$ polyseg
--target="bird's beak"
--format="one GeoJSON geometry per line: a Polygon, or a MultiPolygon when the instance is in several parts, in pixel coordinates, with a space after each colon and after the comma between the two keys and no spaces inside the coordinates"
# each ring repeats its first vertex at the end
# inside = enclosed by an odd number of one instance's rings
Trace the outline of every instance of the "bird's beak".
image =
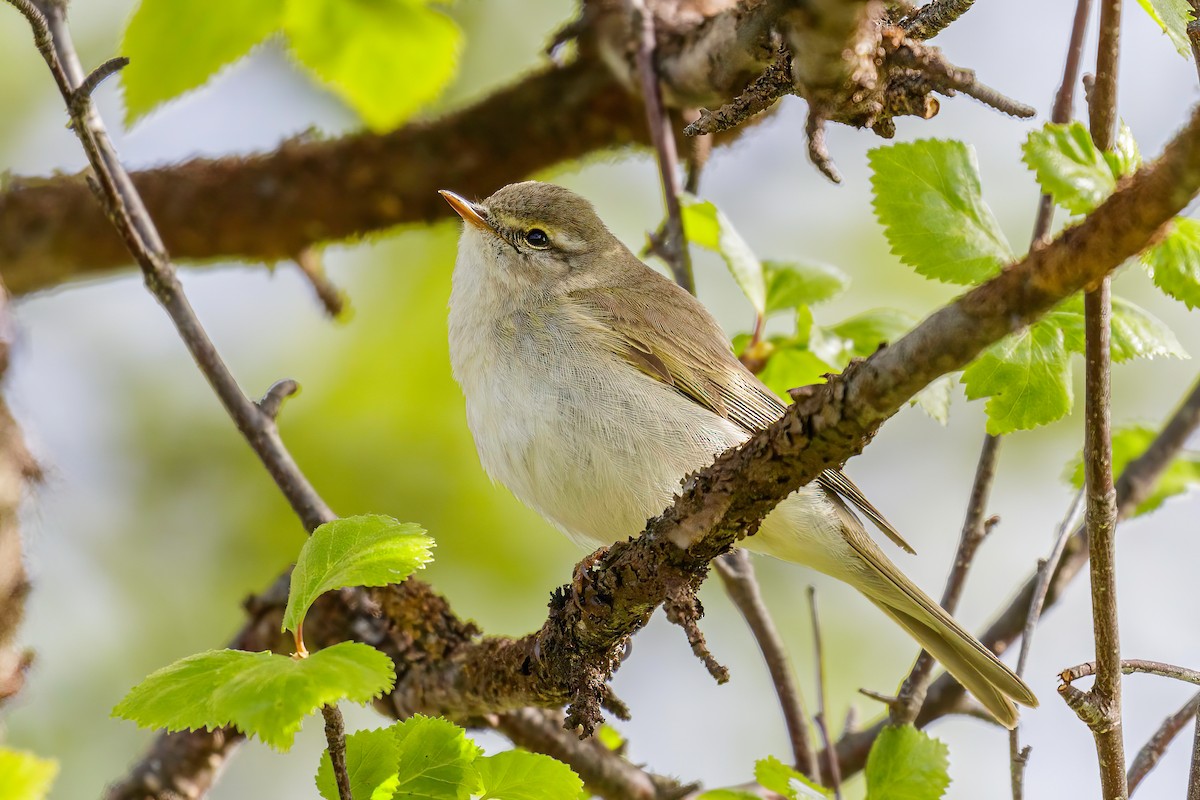
{"type": "Polygon", "coordinates": [[[486,218],[486,209],[467,200],[454,192],[446,190],[439,190],[439,193],[465,222],[498,237],[498,232],[490,225],[486,218]]]}

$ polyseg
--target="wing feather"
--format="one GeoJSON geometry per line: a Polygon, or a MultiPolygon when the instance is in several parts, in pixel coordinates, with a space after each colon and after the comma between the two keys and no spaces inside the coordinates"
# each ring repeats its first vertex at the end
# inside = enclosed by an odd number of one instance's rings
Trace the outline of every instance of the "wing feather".
{"type": "MultiPolygon", "coordinates": [[[[648,275],[638,284],[575,291],[570,298],[586,308],[588,318],[599,322],[613,351],[640,371],[676,389],[679,393],[752,434],[775,422],[786,411],[786,405],[735,357],[718,325],[692,295],[647,269],[648,275]],[[692,323],[685,331],[675,320],[679,313],[667,314],[667,308],[680,305],[693,306],[692,323]]],[[[827,470],[816,479],[823,488],[847,500],[902,549],[910,553],[916,552],[841,470],[827,470]]]]}

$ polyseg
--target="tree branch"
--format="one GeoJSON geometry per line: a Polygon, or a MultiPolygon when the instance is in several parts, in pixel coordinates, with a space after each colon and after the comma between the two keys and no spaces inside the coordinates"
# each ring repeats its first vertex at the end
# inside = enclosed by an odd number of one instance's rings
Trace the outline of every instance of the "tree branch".
{"type": "MultiPolygon", "coordinates": [[[[1108,800],[1123,800],[1127,795],[1121,703],[1120,647],[1116,589],[1115,541],[1117,514],[1112,468],[1111,399],[1111,283],[1107,276],[1084,294],[1085,330],[1085,399],[1084,454],[1086,507],[1085,528],[1089,548],[1093,626],[1098,672],[1090,692],[1082,693],[1066,682],[1058,688],[1061,696],[1090,727],[1095,738],[1103,796],[1108,800]]],[[[1116,106],[1121,0],[1101,0],[1097,74],[1089,99],[1089,125],[1093,142],[1101,152],[1113,149],[1117,115],[1116,106]]]]}
{"type": "Polygon", "coordinates": [[[736,549],[713,562],[727,592],[745,619],[752,632],[766,663],[783,715],[796,768],[807,776],[816,780],[820,774],[810,733],[809,723],[784,643],[767,609],[754,576],[754,567],[746,550],[736,549]]]}
{"type": "Polygon", "coordinates": [[[690,293],[696,293],[690,255],[684,233],[679,195],[680,189],[676,142],[671,126],[671,121],[664,107],[657,65],[657,48],[654,17],[647,9],[645,0],[630,0],[635,19],[637,64],[644,107],[656,157],[666,213],[666,219],[659,239],[653,242],[654,250],[667,264],[676,283],[690,293]]]}
{"type": "Polygon", "coordinates": [[[1134,793],[1144,778],[1158,763],[1170,743],[1187,725],[1195,720],[1200,711],[1200,693],[1197,693],[1179,710],[1167,718],[1137,754],[1127,773],[1127,782],[1130,795],[1134,793]]]}
{"type": "MultiPolygon", "coordinates": [[[[175,258],[192,261],[231,259],[272,262],[294,259],[314,244],[355,238],[403,224],[434,222],[451,213],[435,192],[448,186],[466,195],[484,196],[506,184],[600,151],[650,143],[642,103],[612,73],[599,53],[624,53],[633,39],[625,3],[586,3],[576,34],[580,56],[570,65],[541,68],[461,110],[382,135],[358,133],[331,140],[292,139],[271,153],[203,159],[133,173],[132,180],[175,258]]],[[[808,50],[793,71],[797,92],[815,104],[829,120],[884,130],[896,114],[933,115],[938,104],[928,95],[935,87],[911,80],[912,71],[895,64],[875,65],[874,53],[882,35],[871,3],[811,0],[796,5],[772,0],[746,0],[712,18],[699,15],[656,19],[658,65],[668,110],[724,103],[740,95],[777,57],[770,30],[779,25],[808,50]]],[[[109,272],[130,262],[127,252],[93,199],[82,176],[11,180],[0,193],[0,270],[14,296],[109,272]]],[[[652,10],[663,12],[674,3],[651,3],[652,10]]]]}

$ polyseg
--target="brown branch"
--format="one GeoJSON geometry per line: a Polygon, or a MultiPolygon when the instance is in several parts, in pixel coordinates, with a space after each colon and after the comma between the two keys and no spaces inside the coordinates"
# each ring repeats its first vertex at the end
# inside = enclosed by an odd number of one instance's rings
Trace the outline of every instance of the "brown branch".
{"type": "MultiPolygon", "coordinates": [[[[1142,454],[1128,464],[1115,485],[1119,518],[1126,518],[1151,495],[1159,479],[1195,431],[1200,428],[1200,379],[1192,387],[1156,438],[1142,454]]],[[[1003,653],[1022,632],[1037,588],[1039,576],[1035,573],[1026,580],[1016,596],[979,637],[981,642],[997,653],[1003,653]]],[[[1047,607],[1053,606],[1069,584],[1089,560],[1084,528],[1079,525],[1068,540],[1064,555],[1051,577],[1045,602],[1047,607]]],[[[962,711],[965,694],[963,688],[950,675],[943,675],[932,683],[915,725],[922,726],[942,716],[962,711]]],[[[837,749],[844,776],[862,770],[871,745],[887,723],[886,718],[868,728],[850,733],[839,740],[837,749]]]]}
{"type": "Polygon", "coordinates": [[[1198,712],[1196,718],[1192,754],[1186,800],[1200,800],[1200,712],[1198,712]]]}
{"type": "MultiPolygon", "coordinates": [[[[1059,687],[1059,693],[1080,718],[1087,723],[1095,738],[1103,798],[1107,800],[1123,800],[1127,795],[1121,701],[1120,643],[1117,608],[1115,543],[1117,512],[1112,470],[1111,399],[1111,282],[1107,275],[1084,294],[1085,330],[1085,418],[1084,422],[1085,530],[1089,549],[1093,627],[1098,668],[1095,682],[1088,693],[1077,692],[1068,682],[1059,687]]],[[[1092,141],[1100,151],[1113,149],[1117,115],[1117,85],[1121,0],[1101,0],[1097,75],[1089,97],[1089,119],[1092,141]]]]}
{"type": "Polygon", "coordinates": [[[344,723],[342,715],[336,704],[329,704],[321,707],[328,750],[339,798],[339,800],[353,800],[351,790],[346,761],[346,745],[344,723]]]}
{"type": "Polygon", "coordinates": [[[819,775],[816,753],[811,739],[808,719],[785,646],[764,602],[755,577],[753,564],[748,553],[740,548],[717,559],[714,564],[728,594],[747,622],[764,658],[782,711],[791,746],[794,764],[799,771],[815,780],[819,775]]]}
{"type": "MultiPolygon", "coordinates": [[[[269,154],[202,159],[134,173],[133,181],[175,258],[204,261],[233,258],[271,262],[287,260],[311,246],[327,241],[348,239],[405,223],[430,223],[451,213],[435,190],[449,186],[464,194],[482,196],[529,174],[597,151],[649,142],[641,106],[622,89],[596,60],[583,59],[566,67],[540,70],[464,109],[429,122],[414,123],[386,135],[361,133],[330,140],[291,140],[269,154]]],[[[94,277],[129,263],[129,256],[81,176],[37,180],[15,179],[0,195],[0,271],[14,294],[25,294],[76,279],[94,277]]]]}
{"type": "Polygon", "coordinates": [[[548,755],[572,766],[583,780],[587,790],[601,797],[625,800],[653,800],[678,795],[684,788],[675,781],[650,774],[605,747],[596,737],[581,740],[563,728],[563,718],[561,713],[525,708],[496,717],[491,725],[518,746],[548,755]]]}
{"type": "MultiPolygon", "coordinates": [[[[994,480],[999,451],[1000,437],[987,434],[980,452],[960,539],[952,568],[948,577],[941,601],[942,607],[952,616],[961,597],[969,570],[979,546],[996,520],[987,518],[987,505],[994,480]]],[[[927,651],[922,650],[890,707],[890,716],[893,724],[900,725],[910,724],[917,716],[924,701],[932,675],[934,660],[927,651]]]]}
{"type": "MultiPolygon", "coordinates": [[[[293,139],[269,153],[204,159],[134,173],[133,180],[173,257],[188,261],[241,260],[272,262],[288,260],[312,246],[356,237],[401,225],[442,220],[451,212],[435,193],[448,186],[465,195],[484,196],[506,184],[596,152],[650,143],[643,105],[608,69],[599,50],[624,51],[632,39],[622,3],[587,3],[581,24],[573,27],[581,55],[571,64],[539,69],[463,109],[429,121],[414,122],[386,135],[359,133],[331,140],[293,139]],[[601,47],[598,41],[611,28],[617,39],[601,47]]],[[[797,92],[825,111],[828,120],[883,130],[895,114],[933,114],[932,87],[911,82],[906,69],[874,63],[880,28],[873,3],[820,0],[811,6],[830,6],[830,12],[810,15],[773,0],[747,0],[726,12],[729,26],[707,17],[659,20],[656,52],[669,110],[718,106],[740,95],[775,59],[778,44],[770,33],[776,24],[806,50],[793,72],[797,92]]],[[[0,193],[0,270],[14,296],[109,272],[130,263],[127,252],[94,202],[83,176],[13,179],[0,193]]]]}
{"type": "Polygon", "coordinates": [[[340,317],[346,308],[346,296],[328,277],[325,271],[322,255],[318,250],[310,247],[300,251],[293,260],[311,287],[326,313],[330,318],[340,317]]]}
{"type": "Polygon", "coordinates": [[[1127,782],[1130,795],[1134,793],[1142,781],[1157,764],[1171,742],[1187,725],[1195,720],[1200,711],[1200,693],[1197,693],[1181,708],[1166,719],[1136,755],[1127,773],[1127,782]]]}
{"type": "Polygon", "coordinates": [[[686,136],[693,136],[722,132],[738,126],[774,105],[781,97],[796,93],[792,77],[792,54],[785,48],[780,48],[774,62],[740,94],[731,101],[724,104],[715,111],[701,109],[698,119],[688,124],[683,131],[686,136]]]}
{"type": "Polygon", "coordinates": [[[654,252],[666,262],[676,283],[691,293],[695,293],[690,254],[684,234],[679,194],[680,190],[676,143],[669,116],[664,108],[656,58],[657,48],[654,15],[647,10],[644,0],[630,0],[634,11],[637,55],[636,59],[644,107],[656,157],[666,212],[666,220],[660,237],[654,241],[654,252]]]}
{"type": "Polygon", "coordinates": [[[826,760],[821,763],[824,781],[833,791],[836,800],[841,800],[841,777],[838,760],[830,745],[832,740],[829,730],[826,696],[826,675],[824,651],[816,599],[816,588],[810,585],[807,591],[813,638],[813,653],[817,680],[818,710],[815,721],[823,743],[826,760]]]}
{"type": "Polygon", "coordinates": [[[932,0],[900,24],[912,39],[924,40],[931,39],[955,21],[973,5],[974,0],[932,0]]]}
{"type": "MultiPolygon", "coordinates": [[[[1021,645],[1015,672],[1019,677],[1023,677],[1034,634],[1046,600],[1052,577],[1056,572],[1075,524],[1085,492],[1081,489],[1076,495],[1067,514],[1062,521],[1050,553],[1046,558],[1038,560],[1033,591],[1021,636],[1021,645]]],[[[1018,727],[1009,731],[1010,768],[1011,786],[1013,800],[1022,800],[1024,793],[1024,771],[1031,748],[1027,746],[1021,748],[1018,727]]]]}
{"type": "MultiPolygon", "coordinates": [[[[1200,670],[1196,670],[1160,662],[1138,659],[1124,659],[1119,662],[1119,671],[1125,675],[1139,673],[1160,676],[1194,684],[1200,686],[1200,670]]],[[[1081,678],[1098,674],[1098,662],[1087,662],[1086,663],[1065,669],[1058,675],[1065,684],[1081,678]]]]}
{"type": "MultiPolygon", "coordinates": [[[[1080,492],[1061,526],[1049,556],[1038,563],[1033,590],[1021,635],[1022,640],[1016,670],[1018,677],[1023,676],[1035,629],[1040,619],[1052,577],[1056,572],[1066,546],[1069,531],[1073,529],[1076,510],[1084,495],[1080,492]]],[[[1050,121],[1059,124],[1068,123],[1073,115],[1074,98],[1081,68],[1086,29],[1091,7],[1091,0],[1077,0],[1061,79],[1051,111],[1050,121]]],[[[1020,725],[1009,731],[1010,781],[1012,800],[1023,800],[1025,770],[1031,750],[1029,746],[1022,747],[1020,741],[1020,725]]],[[[1049,234],[1055,207],[1053,197],[1046,192],[1040,196],[1030,244],[1031,249],[1043,245],[1049,234]]]]}

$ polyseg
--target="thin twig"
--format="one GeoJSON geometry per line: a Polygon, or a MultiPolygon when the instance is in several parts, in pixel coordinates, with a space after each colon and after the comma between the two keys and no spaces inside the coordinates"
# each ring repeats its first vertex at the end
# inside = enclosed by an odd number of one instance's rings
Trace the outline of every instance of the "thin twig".
{"type": "MultiPolygon", "coordinates": [[[[1103,797],[1107,800],[1122,800],[1128,796],[1122,727],[1120,642],[1117,611],[1115,537],[1117,520],[1116,497],[1112,473],[1111,407],[1111,280],[1106,276],[1097,287],[1084,294],[1085,328],[1085,410],[1084,455],[1087,506],[1085,518],[1091,565],[1090,571],[1097,672],[1092,689],[1084,695],[1065,682],[1058,688],[1065,701],[1091,728],[1096,744],[1103,797]]],[[[1102,0],[1096,78],[1089,97],[1089,124],[1093,142],[1101,151],[1113,148],[1117,115],[1116,106],[1121,0],[1102,0]]]]}
{"type": "MultiPolygon", "coordinates": [[[[1056,94],[1050,119],[1054,123],[1066,123],[1072,118],[1076,87],[1080,73],[1088,19],[1090,15],[1092,0],[1078,0],[1075,12],[1064,66],[1063,77],[1056,94]]],[[[1049,233],[1054,209],[1054,199],[1048,194],[1042,194],[1034,227],[1040,234],[1034,241],[1035,245],[1040,244],[1049,233]]]]}
{"type": "Polygon", "coordinates": [[[703,664],[713,679],[719,684],[727,683],[730,676],[727,668],[718,662],[709,649],[704,635],[697,622],[703,615],[703,609],[693,590],[689,590],[667,598],[663,605],[665,616],[672,623],[683,629],[693,653],[703,664]]]}
{"type": "Polygon", "coordinates": [[[1200,712],[1197,711],[1192,754],[1186,800],[1200,800],[1200,712]]]}
{"type": "Polygon", "coordinates": [[[837,800],[841,799],[840,786],[841,780],[839,764],[831,746],[831,739],[828,728],[827,718],[825,664],[823,644],[817,608],[815,587],[808,586],[808,595],[814,644],[814,656],[816,664],[818,699],[818,713],[815,718],[816,724],[822,738],[824,749],[827,759],[823,766],[825,773],[825,783],[833,789],[834,795],[837,800]]]}
{"type": "Polygon", "coordinates": [[[715,111],[701,109],[698,118],[684,127],[684,134],[691,137],[721,132],[740,125],[750,118],[768,109],[779,99],[795,92],[792,74],[792,55],[786,47],[781,47],[775,59],[741,94],[715,111]]]}
{"type": "MultiPolygon", "coordinates": [[[[1035,630],[1040,618],[1052,578],[1056,571],[1081,509],[1085,492],[1081,489],[1076,494],[1068,512],[1060,524],[1051,552],[1046,558],[1038,560],[1035,586],[1021,636],[1021,644],[1016,669],[1017,677],[1023,677],[1035,630]]],[[[1024,793],[1024,771],[1032,748],[1020,746],[1019,727],[1015,727],[1009,731],[1010,776],[1013,800],[1022,800],[1024,793]]]]}
{"type": "Polygon", "coordinates": [[[654,17],[643,0],[629,0],[634,12],[637,41],[637,64],[648,123],[656,154],[667,215],[663,237],[656,243],[655,252],[666,261],[676,282],[694,295],[695,290],[689,251],[684,235],[679,194],[678,164],[675,141],[668,114],[664,108],[656,64],[656,45],[654,17]]]}
{"type": "MultiPolygon", "coordinates": [[[[981,449],[954,563],[948,577],[940,604],[948,613],[953,614],[961,597],[968,573],[978,548],[991,528],[987,515],[987,506],[995,476],[1001,437],[987,434],[981,449]]],[[[911,723],[920,711],[931,679],[934,659],[927,651],[922,650],[908,676],[903,683],[891,708],[892,724],[902,725],[911,723]]]]}
{"type": "Polygon", "coordinates": [[[762,598],[749,554],[740,548],[716,560],[715,565],[727,593],[746,621],[759,647],[767,666],[784,718],[796,768],[810,778],[817,779],[819,775],[817,758],[810,735],[809,724],[784,643],[762,598]]]}
{"type": "Polygon", "coordinates": [[[617,753],[611,751],[595,737],[582,740],[563,728],[563,712],[526,708],[499,715],[490,723],[516,745],[550,756],[570,765],[581,777],[589,791],[601,797],[626,800],[654,800],[676,795],[683,787],[677,781],[648,773],[617,753]]]}
{"type": "Polygon", "coordinates": [[[321,710],[325,723],[324,728],[333,772],[340,800],[353,800],[351,792],[350,782],[346,762],[346,744],[343,718],[339,708],[335,703],[321,706],[321,710]]]}
{"type": "MultiPolygon", "coordinates": [[[[1126,675],[1138,673],[1147,674],[1174,679],[1184,682],[1200,685],[1200,671],[1161,662],[1139,659],[1122,659],[1119,665],[1120,672],[1126,675]]],[[[1097,674],[1098,662],[1087,662],[1064,670],[1059,674],[1060,680],[1069,683],[1075,680],[1097,674]]]]}
{"type": "Polygon", "coordinates": [[[312,247],[304,249],[295,257],[294,261],[312,288],[327,315],[333,318],[339,317],[345,310],[346,303],[345,293],[334,284],[328,277],[325,271],[322,256],[320,251],[312,247]]]}
{"type": "Polygon", "coordinates": [[[926,40],[934,37],[952,23],[973,5],[974,0],[933,0],[918,10],[915,14],[903,21],[902,26],[910,37],[920,40],[926,40]]]}
{"type": "MultiPolygon", "coordinates": [[[[1083,490],[1076,495],[1069,511],[1059,528],[1054,544],[1047,558],[1038,562],[1035,586],[1022,630],[1021,645],[1016,671],[1018,677],[1023,677],[1035,630],[1040,618],[1052,578],[1056,573],[1083,499],[1083,490]]],[[[1078,0],[1072,24],[1062,76],[1051,111],[1050,122],[1064,125],[1073,115],[1074,98],[1080,72],[1088,18],[1090,14],[1091,0],[1078,0]]],[[[1022,747],[1020,741],[1020,724],[1009,731],[1010,780],[1012,800],[1023,800],[1025,770],[1031,750],[1029,746],[1022,747]]],[[[1051,194],[1041,194],[1030,242],[1031,249],[1043,245],[1049,234],[1055,206],[1051,194]]]]}
{"type": "Polygon", "coordinates": [[[30,19],[37,38],[44,29],[52,45],[49,49],[38,46],[55,77],[72,118],[72,125],[82,144],[105,199],[106,209],[144,273],[147,286],[167,311],[190,353],[253,450],[257,454],[308,530],[335,517],[281,443],[274,420],[243,394],[184,295],[174,267],[132,181],[119,160],[89,96],[79,91],[84,79],[59,3],[46,1],[38,8],[26,0],[11,0],[30,19]],[[30,18],[31,11],[42,19],[30,18]]]}
{"type": "Polygon", "coordinates": [[[1131,797],[1144,778],[1158,763],[1171,741],[1190,723],[1195,719],[1200,711],[1200,693],[1197,693],[1180,709],[1166,719],[1136,755],[1127,773],[1127,783],[1131,797]]]}

